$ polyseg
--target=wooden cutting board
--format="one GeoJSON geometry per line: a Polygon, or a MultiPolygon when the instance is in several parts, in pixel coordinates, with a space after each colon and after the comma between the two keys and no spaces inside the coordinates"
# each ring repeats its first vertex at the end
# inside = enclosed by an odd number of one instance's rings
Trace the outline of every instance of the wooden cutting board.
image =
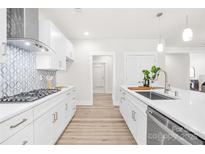
{"type": "Polygon", "coordinates": [[[128,87],[129,90],[147,90],[160,89],[160,87],[148,87],[142,86],[139,86],[135,87],[128,87]]]}

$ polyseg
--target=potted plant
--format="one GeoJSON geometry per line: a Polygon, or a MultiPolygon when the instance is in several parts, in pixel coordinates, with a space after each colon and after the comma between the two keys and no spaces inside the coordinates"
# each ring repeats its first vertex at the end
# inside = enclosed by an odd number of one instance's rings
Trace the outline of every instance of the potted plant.
{"type": "Polygon", "coordinates": [[[144,75],[144,85],[145,87],[149,87],[150,83],[150,78],[151,80],[150,75],[150,71],[146,69],[142,71],[144,75]]]}
{"type": "Polygon", "coordinates": [[[150,71],[147,69],[146,69],[142,71],[144,75],[144,86],[149,87],[150,85],[150,80],[154,80],[159,76],[158,72],[160,69],[160,67],[158,67],[154,65],[152,66],[150,71]]]}

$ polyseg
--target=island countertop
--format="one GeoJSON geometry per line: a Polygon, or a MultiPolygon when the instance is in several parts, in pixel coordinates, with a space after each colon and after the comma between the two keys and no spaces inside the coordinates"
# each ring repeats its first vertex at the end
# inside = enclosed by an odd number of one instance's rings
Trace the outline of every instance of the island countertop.
{"type": "MultiPolygon", "coordinates": [[[[177,90],[179,95],[178,96],[175,100],[151,100],[137,93],[133,90],[129,90],[127,86],[121,86],[121,88],[128,92],[130,94],[139,99],[147,105],[152,107],[171,119],[193,133],[205,140],[205,93],[188,90],[176,89],[173,90],[177,90]]],[[[154,90],[150,90],[158,93],[163,94],[163,89],[156,89],[154,90]]],[[[172,96],[173,98],[173,95],[169,95],[172,96]]]]}

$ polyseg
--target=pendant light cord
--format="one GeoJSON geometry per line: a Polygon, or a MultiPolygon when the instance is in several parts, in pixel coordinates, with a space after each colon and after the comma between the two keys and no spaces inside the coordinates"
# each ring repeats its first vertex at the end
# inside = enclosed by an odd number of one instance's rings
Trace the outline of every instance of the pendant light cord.
{"type": "Polygon", "coordinates": [[[189,20],[188,22],[189,17],[188,19],[188,14],[186,14],[186,27],[188,27],[188,24],[189,20]]]}

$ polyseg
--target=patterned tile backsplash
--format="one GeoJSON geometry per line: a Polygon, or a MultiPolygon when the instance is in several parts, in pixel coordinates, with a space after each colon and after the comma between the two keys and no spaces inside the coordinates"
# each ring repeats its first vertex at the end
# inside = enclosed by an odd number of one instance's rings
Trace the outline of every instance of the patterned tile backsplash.
{"type": "Polygon", "coordinates": [[[14,95],[19,93],[41,88],[47,88],[47,77],[53,76],[52,82],[54,86],[56,83],[56,71],[51,71],[37,70],[36,67],[36,52],[28,51],[27,51],[10,46],[8,46],[7,49],[7,62],[4,64],[0,64],[0,97],[14,95]]]}

